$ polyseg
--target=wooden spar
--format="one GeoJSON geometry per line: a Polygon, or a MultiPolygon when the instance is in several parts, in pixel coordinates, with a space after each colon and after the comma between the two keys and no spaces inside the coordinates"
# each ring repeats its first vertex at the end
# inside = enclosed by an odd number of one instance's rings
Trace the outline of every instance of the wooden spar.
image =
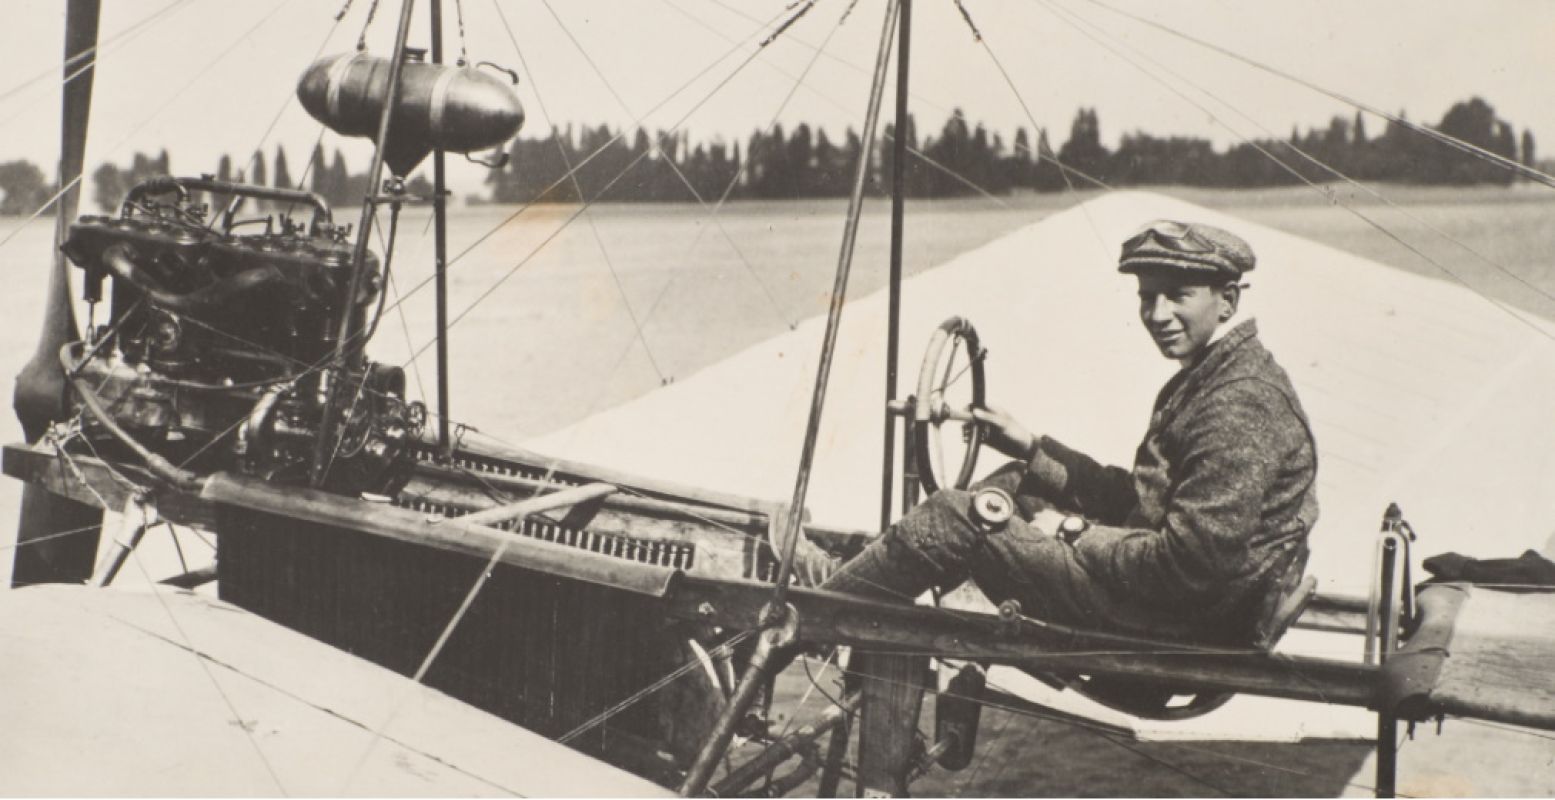
{"type": "Polygon", "coordinates": [[[781,609],[791,576],[793,558],[799,537],[802,517],[836,341],[840,325],[869,168],[891,49],[891,40],[901,7],[899,0],[888,0],[863,130],[859,159],[855,173],[842,245],[832,292],[810,411],[784,539],[785,543],[773,598],[773,609],[781,609]]]}
{"type": "MultiPolygon", "coordinates": [[[[1327,660],[1198,651],[1178,644],[1158,643],[1063,630],[1003,632],[992,615],[908,606],[808,589],[794,589],[788,599],[801,615],[800,637],[806,641],[897,651],[927,652],[1007,663],[1032,663],[1073,670],[1135,675],[1183,684],[1347,705],[1370,706],[1375,667],[1327,660]]],[[[487,558],[507,540],[503,561],[519,567],[668,599],[667,615],[740,629],[755,628],[771,594],[771,585],[753,581],[708,579],[690,575],[671,578],[675,571],[453,521],[433,525],[420,512],[303,489],[273,486],[254,479],[218,474],[209,478],[200,496],[171,491],[157,494],[158,509],[164,518],[183,524],[212,525],[214,506],[222,503],[341,527],[387,538],[487,558]]],[[[5,447],[5,474],[86,500],[90,495],[52,453],[13,445],[5,447]]],[[[77,468],[114,503],[124,503],[128,494],[93,458],[74,458],[77,468]]]]}
{"type": "MultiPolygon", "coordinates": [[[[1093,632],[1034,622],[1012,631],[993,615],[886,602],[813,589],[792,588],[787,601],[800,617],[799,638],[806,643],[835,644],[901,653],[929,653],[951,658],[1028,665],[1044,669],[1145,678],[1192,690],[1229,691],[1348,706],[1373,707],[1378,668],[1329,659],[1270,654],[1248,649],[1223,649],[1093,632]]],[[[685,576],[668,596],[670,615],[747,630],[760,622],[771,588],[759,583],[685,576]]]]}
{"type": "MultiPolygon", "coordinates": [[[[906,129],[908,124],[909,68],[911,30],[911,0],[902,0],[898,26],[896,104],[893,142],[891,242],[888,285],[888,311],[885,365],[886,373],[883,456],[882,495],[880,526],[882,530],[891,524],[892,518],[896,426],[896,415],[891,412],[898,388],[898,364],[905,198],[906,129]]],[[[908,436],[904,435],[904,450],[910,448],[908,436]]]]}
{"type": "Polygon", "coordinates": [[[467,525],[493,526],[512,520],[521,519],[530,515],[567,507],[600,499],[618,491],[615,486],[604,483],[595,483],[582,486],[567,488],[456,518],[460,522],[467,525]]]}
{"type": "MultiPolygon", "coordinates": [[[[367,176],[367,183],[352,261],[349,287],[338,324],[335,351],[330,363],[336,369],[345,367],[347,353],[362,351],[353,341],[355,334],[352,323],[356,309],[356,301],[364,281],[365,264],[376,204],[375,199],[382,174],[392,115],[398,99],[414,0],[403,0],[400,13],[387,84],[385,101],[381,112],[374,153],[367,176]]],[[[328,401],[321,419],[310,471],[313,486],[323,484],[332,451],[336,445],[335,422],[344,398],[335,392],[333,384],[329,387],[328,401]]],[[[325,370],[320,379],[328,379],[331,370],[325,370]]],[[[388,287],[379,287],[379,291],[386,291],[388,287]]]]}
{"type": "MultiPolygon", "coordinates": [[[[433,187],[435,288],[438,442],[443,456],[451,454],[453,446],[450,427],[449,359],[447,340],[447,246],[445,152],[440,146],[433,149],[433,187]]],[[[443,64],[442,21],[442,0],[430,0],[431,60],[433,64],[443,64]]]]}
{"type": "MultiPolygon", "coordinates": [[[[67,258],[58,248],[64,241],[78,207],[95,72],[101,0],[69,0],[66,10],[58,197],[56,201],[54,251],[44,310],[44,319],[36,351],[17,376],[13,404],[28,442],[39,440],[51,422],[65,418],[66,385],[57,354],[65,344],[80,337],[71,300],[67,258]]],[[[90,577],[99,542],[103,513],[94,507],[28,485],[23,490],[12,575],[12,586],[51,582],[81,582],[90,577]],[[63,531],[81,531],[78,535],[47,539],[63,531]]]]}

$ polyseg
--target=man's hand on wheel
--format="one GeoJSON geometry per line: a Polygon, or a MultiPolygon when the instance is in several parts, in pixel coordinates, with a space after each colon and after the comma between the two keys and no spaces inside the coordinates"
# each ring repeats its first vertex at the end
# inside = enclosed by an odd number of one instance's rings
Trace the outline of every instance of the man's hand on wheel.
{"type": "Polygon", "coordinates": [[[1029,460],[1035,453],[1038,441],[1037,437],[1005,411],[995,408],[972,408],[972,414],[987,430],[987,444],[1005,456],[1015,459],[1029,460]]]}

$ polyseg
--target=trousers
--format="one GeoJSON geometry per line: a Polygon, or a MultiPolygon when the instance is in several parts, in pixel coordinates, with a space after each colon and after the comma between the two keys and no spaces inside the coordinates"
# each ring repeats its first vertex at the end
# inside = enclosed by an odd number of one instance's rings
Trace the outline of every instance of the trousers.
{"type": "Polygon", "coordinates": [[[1157,636],[1182,636],[1198,639],[1219,638],[1214,630],[1163,614],[1133,598],[1121,597],[1093,577],[1076,557],[1074,546],[1032,521],[1049,504],[1036,491],[1034,479],[1021,462],[1011,462],[967,490],[942,489],[920,504],[822,582],[822,589],[879,598],[910,601],[931,588],[948,591],[969,580],[994,604],[1014,599],[1026,615],[1056,623],[1092,629],[1157,636]],[[1016,514],[1000,527],[988,531],[974,520],[971,505],[975,493],[986,486],[1002,489],[1016,501],[1016,514]]]}

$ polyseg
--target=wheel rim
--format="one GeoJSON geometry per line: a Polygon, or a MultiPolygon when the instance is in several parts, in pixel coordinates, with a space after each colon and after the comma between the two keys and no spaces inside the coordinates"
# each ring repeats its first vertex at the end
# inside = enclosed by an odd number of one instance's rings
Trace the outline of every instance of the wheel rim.
{"type": "Polygon", "coordinates": [[[978,452],[987,432],[982,426],[972,422],[963,422],[966,451],[953,481],[947,487],[943,482],[948,478],[942,466],[936,475],[936,464],[931,462],[932,444],[940,439],[942,426],[953,421],[945,419],[935,421],[933,412],[943,401],[944,392],[961,381],[970,380],[973,408],[985,408],[986,382],[983,362],[984,354],[974,327],[964,318],[952,317],[940,325],[931,337],[920,370],[914,407],[913,444],[918,464],[919,479],[926,492],[931,494],[943,488],[967,489],[975,470],[978,452]],[[965,367],[955,368],[956,354],[964,349],[968,358],[965,367]]]}

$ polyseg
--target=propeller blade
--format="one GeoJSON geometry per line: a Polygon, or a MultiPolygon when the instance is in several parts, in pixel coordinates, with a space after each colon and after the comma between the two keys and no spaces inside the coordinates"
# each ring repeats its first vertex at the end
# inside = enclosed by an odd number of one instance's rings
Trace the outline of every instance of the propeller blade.
{"type": "MultiPolygon", "coordinates": [[[[70,295],[67,259],[59,249],[77,212],[95,70],[93,63],[98,37],[101,0],[69,0],[67,7],[64,76],[79,72],[64,85],[59,179],[61,188],[69,187],[57,200],[54,256],[38,348],[18,376],[12,402],[28,441],[38,441],[51,423],[65,418],[67,411],[66,381],[58,356],[63,345],[80,338],[70,295]]],[[[34,484],[25,485],[12,576],[12,586],[52,582],[80,582],[91,576],[100,533],[103,511],[50,492],[34,484]],[[55,536],[75,530],[74,535],[55,536]]]]}

